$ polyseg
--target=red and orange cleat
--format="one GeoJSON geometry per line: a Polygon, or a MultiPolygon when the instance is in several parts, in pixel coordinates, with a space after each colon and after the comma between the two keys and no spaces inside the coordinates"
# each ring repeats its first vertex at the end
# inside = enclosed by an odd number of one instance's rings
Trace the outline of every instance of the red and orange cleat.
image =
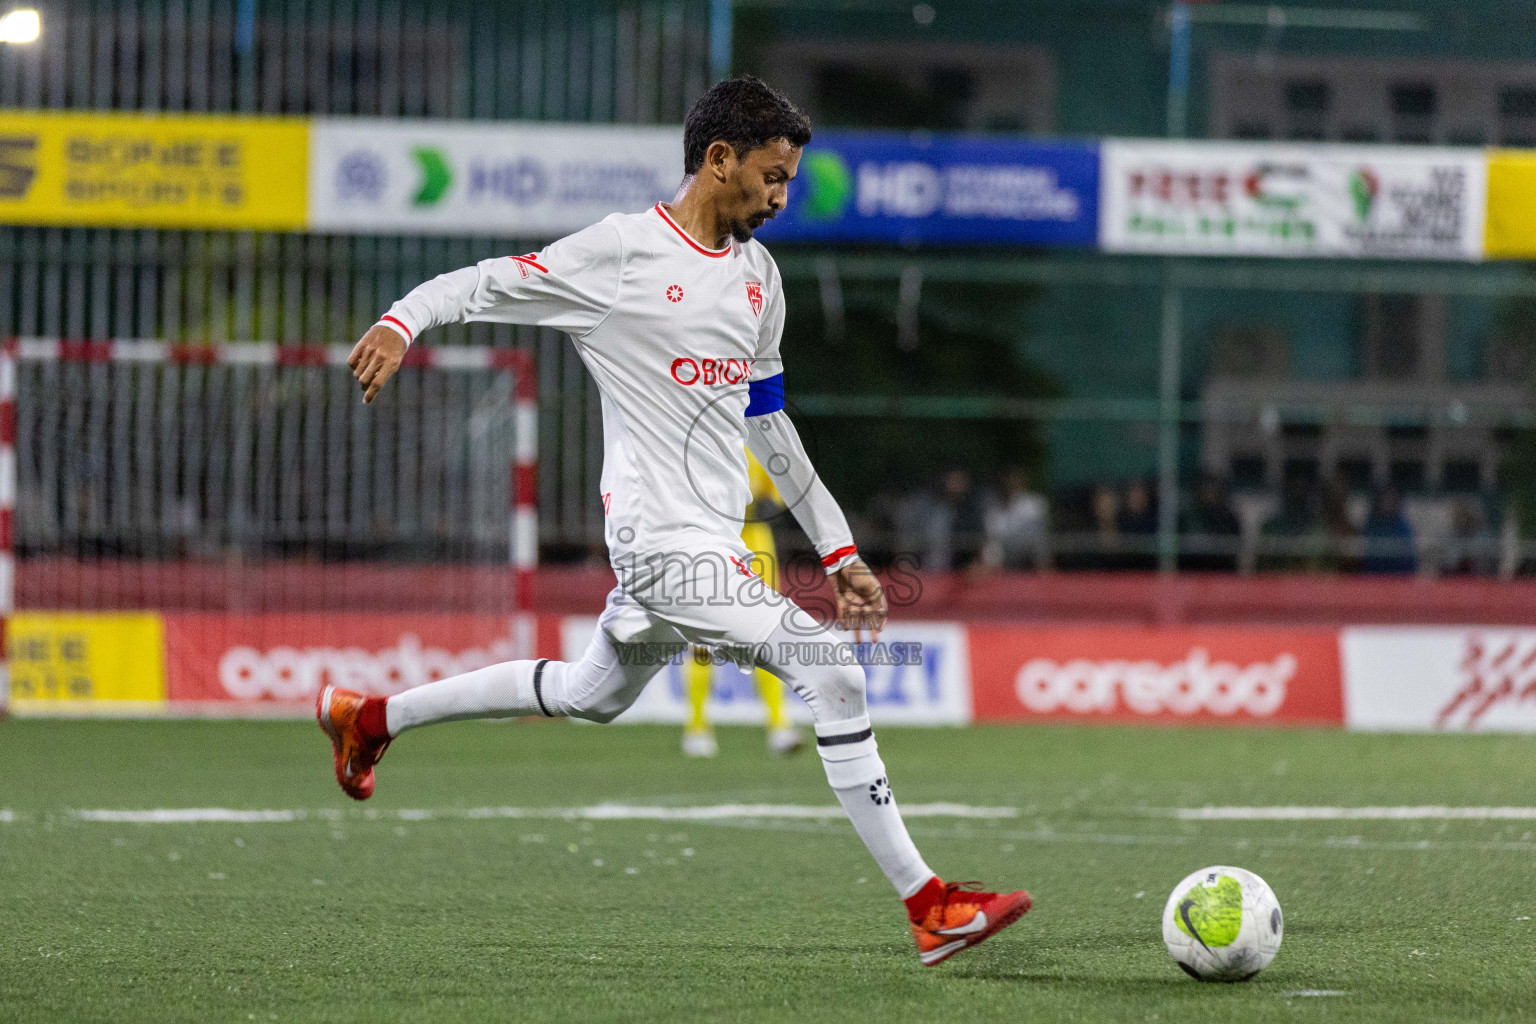
{"type": "Polygon", "coordinates": [[[383,725],[383,698],[368,698],[363,693],[326,685],[316,700],[316,716],[319,724],[332,741],[337,781],[347,795],[359,801],[368,799],[374,793],[375,779],[373,769],[389,745],[390,739],[383,725]]]}
{"type": "Polygon", "coordinates": [[[914,937],[923,965],[933,966],[960,951],[980,943],[1013,923],[1032,908],[1031,896],[1023,890],[1005,894],[981,891],[977,882],[945,883],[935,876],[919,892],[906,901],[914,937]]]}

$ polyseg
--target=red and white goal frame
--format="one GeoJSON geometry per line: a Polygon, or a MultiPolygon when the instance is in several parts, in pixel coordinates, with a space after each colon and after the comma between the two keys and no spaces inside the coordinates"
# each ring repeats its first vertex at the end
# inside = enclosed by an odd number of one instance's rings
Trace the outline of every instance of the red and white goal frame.
{"type": "MultiPolygon", "coordinates": [[[[293,367],[346,367],[351,345],[309,346],[256,342],[187,345],[153,340],[81,341],[57,338],[21,337],[0,342],[0,717],[9,706],[9,646],[7,640],[16,597],[16,515],[18,479],[16,394],[19,362],[198,366],[293,367]]],[[[509,371],[513,379],[510,398],[514,433],[510,471],[509,563],[513,573],[516,642],[523,650],[533,649],[532,584],[538,561],[538,384],[533,357],[526,351],[486,346],[415,346],[407,351],[403,366],[448,371],[509,371]]]]}

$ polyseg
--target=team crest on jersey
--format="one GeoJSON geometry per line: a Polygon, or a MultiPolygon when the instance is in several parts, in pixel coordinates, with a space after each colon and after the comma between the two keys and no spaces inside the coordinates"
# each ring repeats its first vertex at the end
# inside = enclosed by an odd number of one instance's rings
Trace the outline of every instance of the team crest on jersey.
{"type": "Polygon", "coordinates": [[[760,316],[764,303],[761,283],[757,281],[746,281],[745,285],[749,303],[755,315],[760,316]]]}

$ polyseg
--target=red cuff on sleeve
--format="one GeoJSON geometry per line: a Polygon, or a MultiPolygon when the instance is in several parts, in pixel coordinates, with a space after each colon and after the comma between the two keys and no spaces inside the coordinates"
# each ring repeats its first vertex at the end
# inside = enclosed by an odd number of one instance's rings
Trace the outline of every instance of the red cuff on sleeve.
{"type": "Polygon", "coordinates": [[[857,553],[856,546],[851,544],[840,548],[828,554],[821,559],[823,566],[829,568],[845,558],[849,556],[857,553]]]}
{"type": "Polygon", "coordinates": [[[380,318],[380,322],[387,322],[396,326],[404,332],[408,341],[412,341],[414,336],[412,331],[403,323],[393,316],[386,314],[380,318]]]}

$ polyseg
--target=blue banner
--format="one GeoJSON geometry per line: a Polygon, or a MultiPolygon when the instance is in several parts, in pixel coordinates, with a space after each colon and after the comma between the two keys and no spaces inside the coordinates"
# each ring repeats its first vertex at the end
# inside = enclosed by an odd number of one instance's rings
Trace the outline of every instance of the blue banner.
{"type": "Polygon", "coordinates": [[[921,134],[818,132],[804,152],[787,209],[757,233],[765,243],[810,241],[933,244],[1095,245],[1098,231],[1099,153],[1097,144],[921,134]]]}

